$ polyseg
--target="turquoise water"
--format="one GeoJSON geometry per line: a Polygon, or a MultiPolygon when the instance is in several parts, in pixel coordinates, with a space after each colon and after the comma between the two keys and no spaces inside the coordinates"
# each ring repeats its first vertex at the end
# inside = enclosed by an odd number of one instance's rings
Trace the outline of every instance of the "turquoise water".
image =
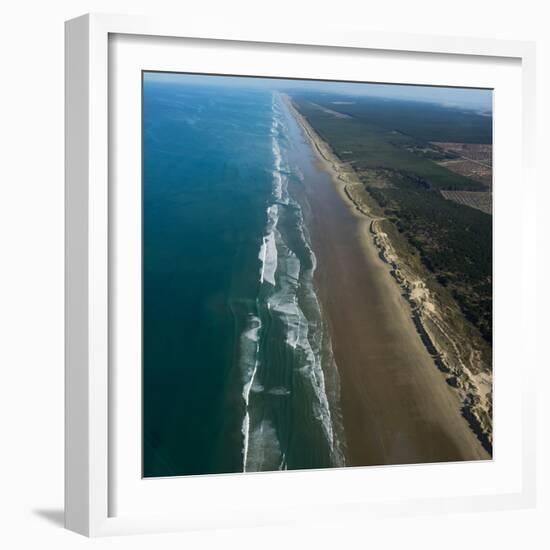
{"type": "Polygon", "coordinates": [[[145,477],[329,467],[342,464],[342,456],[334,425],[337,389],[330,341],[312,279],[316,266],[300,204],[293,197],[292,189],[304,184],[302,175],[311,170],[311,154],[279,95],[267,89],[250,89],[243,85],[224,86],[193,82],[193,77],[164,79],[145,73],[143,91],[143,466],[145,477]]]}

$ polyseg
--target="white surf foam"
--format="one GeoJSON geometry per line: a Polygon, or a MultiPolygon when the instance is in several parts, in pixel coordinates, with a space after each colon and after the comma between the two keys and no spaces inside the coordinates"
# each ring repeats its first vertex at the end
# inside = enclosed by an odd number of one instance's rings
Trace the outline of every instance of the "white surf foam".
{"type": "MultiPolygon", "coordinates": [[[[312,271],[300,279],[301,264],[299,259],[283,242],[278,240],[280,274],[278,280],[278,290],[268,299],[268,306],[273,312],[277,313],[285,328],[285,343],[296,352],[301,354],[303,365],[300,369],[300,373],[309,380],[315,396],[313,407],[315,418],[321,422],[326,438],[332,451],[334,444],[334,437],[329,402],[326,392],[324,375],[321,362],[320,340],[322,335],[322,327],[313,321],[308,320],[300,307],[297,295],[299,284],[307,288],[308,298],[314,302],[316,307],[320,308],[312,283],[312,271]],[[310,338],[314,343],[316,339],[320,343],[313,348],[310,338]]],[[[312,266],[317,264],[312,257],[312,266]]]]}
{"type": "Polygon", "coordinates": [[[269,235],[263,237],[263,241],[259,253],[259,259],[261,260],[260,277],[260,283],[266,281],[275,287],[275,275],[277,268],[277,250],[275,242],[275,235],[273,231],[268,234],[269,235]]]}
{"type": "MultiPolygon", "coordinates": [[[[275,93],[272,104],[273,111],[271,133],[273,161],[272,180],[272,203],[267,209],[266,227],[258,255],[261,262],[260,273],[260,284],[269,283],[273,288],[266,297],[267,308],[283,322],[285,342],[297,356],[300,366],[299,371],[308,381],[313,393],[312,414],[320,423],[327,441],[334,455],[335,438],[322,364],[322,346],[324,331],[321,310],[313,285],[313,274],[316,268],[316,258],[311,249],[300,206],[288,195],[288,176],[290,172],[281,148],[284,144],[285,121],[275,93]],[[289,215],[296,215],[302,242],[309,254],[308,268],[304,269],[297,255],[287,246],[281,233],[282,229],[277,227],[283,205],[289,205],[289,215]],[[308,313],[309,319],[303,311],[304,305],[308,313]]],[[[241,345],[244,383],[242,396],[245,404],[245,413],[242,424],[243,442],[243,471],[255,471],[265,469],[286,469],[286,456],[281,450],[276,431],[271,421],[266,418],[251,418],[250,395],[264,390],[258,378],[261,321],[257,316],[251,315],[246,329],[241,336],[241,345]]],[[[281,385],[267,390],[272,396],[285,396],[290,394],[289,390],[281,385]]]]}
{"type": "Polygon", "coordinates": [[[278,220],[278,205],[274,204],[267,208],[267,225],[266,229],[267,233],[263,238],[258,257],[261,261],[260,274],[260,283],[266,281],[275,286],[275,275],[277,268],[277,251],[275,239],[276,237],[276,228],[278,220]]]}
{"type": "Polygon", "coordinates": [[[243,419],[242,429],[243,439],[243,471],[246,471],[246,467],[248,458],[250,434],[250,422],[249,405],[250,395],[256,376],[259,364],[259,359],[258,355],[259,349],[259,332],[261,328],[261,321],[256,315],[250,315],[248,319],[247,325],[240,338],[240,358],[241,368],[245,382],[243,388],[242,396],[245,404],[245,415],[243,419]]]}
{"type": "Polygon", "coordinates": [[[266,471],[279,469],[281,464],[281,450],[276,431],[270,420],[264,418],[250,435],[250,445],[248,453],[248,458],[245,471],[266,471]]]}
{"type": "Polygon", "coordinates": [[[286,396],[290,395],[290,391],[286,388],[282,387],[276,387],[269,390],[268,393],[275,396],[286,396]]]}

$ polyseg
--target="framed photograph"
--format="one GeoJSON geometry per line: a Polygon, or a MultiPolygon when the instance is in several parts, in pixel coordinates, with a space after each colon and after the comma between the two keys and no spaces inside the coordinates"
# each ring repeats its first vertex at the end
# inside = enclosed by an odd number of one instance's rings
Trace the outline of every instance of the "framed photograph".
{"type": "Polygon", "coordinates": [[[526,268],[536,253],[529,239],[535,223],[531,207],[536,191],[531,172],[534,108],[534,45],[523,42],[306,30],[299,36],[282,29],[275,37],[258,28],[247,33],[219,32],[166,20],[106,15],[86,15],[66,23],[66,527],[88,536],[452,511],[515,508],[533,505],[535,495],[534,364],[531,323],[534,291],[526,268]]]}

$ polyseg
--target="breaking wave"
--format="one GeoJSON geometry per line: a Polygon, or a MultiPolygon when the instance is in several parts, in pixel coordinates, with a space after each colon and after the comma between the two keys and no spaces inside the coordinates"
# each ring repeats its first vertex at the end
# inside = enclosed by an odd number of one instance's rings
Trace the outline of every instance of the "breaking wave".
{"type": "Polygon", "coordinates": [[[285,126],[282,103],[274,93],[272,103],[271,139],[273,158],[273,177],[271,200],[266,210],[266,225],[259,252],[259,291],[256,303],[256,314],[250,314],[240,338],[240,362],[243,384],[244,415],[242,424],[243,446],[243,471],[278,470],[296,467],[341,466],[345,463],[335,432],[325,378],[325,369],[336,369],[329,336],[315,290],[313,278],[317,263],[309,240],[300,205],[288,192],[289,178],[304,179],[297,167],[292,170],[285,155],[285,126]],[[307,427],[299,437],[301,445],[308,446],[307,437],[320,449],[305,456],[302,450],[296,449],[293,442],[300,430],[298,425],[307,427]],[[316,429],[321,434],[316,441],[316,429]]]}

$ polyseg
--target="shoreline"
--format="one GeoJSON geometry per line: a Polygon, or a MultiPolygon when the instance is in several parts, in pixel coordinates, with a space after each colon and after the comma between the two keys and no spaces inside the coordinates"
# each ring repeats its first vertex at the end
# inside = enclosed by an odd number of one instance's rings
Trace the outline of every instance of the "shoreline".
{"type": "Polygon", "coordinates": [[[342,388],[341,397],[350,466],[489,459],[490,455],[480,442],[474,426],[469,426],[460,394],[450,386],[436,366],[433,350],[424,340],[419,327],[425,330],[415,310],[417,297],[425,290],[420,284],[406,293],[396,274],[395,254],[380,226],[384,218],[373,213],[358,191],[364,188],[353,170],[344,165],[298,111],[287,94],[281,94],[285,104],[296,121],[323,169],[330,177],[333,191],[322,189],[330,209],[316,191],[309,193],[308,198],[323,214],[317,214],[315,248],[319,250],[324,269],[317,279],[324,308],[327,312],[342,388]],[[335,267],[337,256],[342,264],[335,267]],[[374,296],[367,297],[367,287],[374,296]]]}

